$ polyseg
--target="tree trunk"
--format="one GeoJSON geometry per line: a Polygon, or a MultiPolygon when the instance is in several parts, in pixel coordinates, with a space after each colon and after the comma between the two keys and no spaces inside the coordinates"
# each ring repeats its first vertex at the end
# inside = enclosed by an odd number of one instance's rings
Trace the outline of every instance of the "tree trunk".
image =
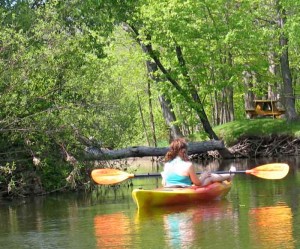
{"type": "MultiPolygon", "coordinates": [[[[163,147],[159,148],[155,147],[135,146],[137,147],[131,147],[123,149],[115,150],[110,150],[93,147],[89,147],[86,149],[86,153],[83,160],[87,161],[98,160],[107,160],[134,157],[160,156],[165,155],[169,148],[170,147],[163,147]]],[[[222,150],[225,148],[223,142],[219,140],[209,140],[211,141],[199,142],[194,142],[188,143],[188,154],[190,155],[194,154],[198,154],[213,150],[222,150]]]]}
{"type": "Polygon", "coordinates": [[[166,99],[164,95],[160,95],[159,98],[159,100],[163,114],[165,120],[170,130],[170,136],[171,140],[175,139],[179,137],[183,137],[183,135],[179,127],[172,122],[176,121],[175,113],[170,109],[171,105],[171,102],[167,99],[166,99]]]}
{"type": "MultiPolygon", "coordinates": [[[[221,94],[222,98],[222,101],[220,106],[221,110],[221,115],[220,124],[222,124],[233,121],[234,119],[234,114],[233,93],[233,87],[229,84],[223,88],[221,94]]],[[[230,52],[226,52],[224,56],[220,58],[221,63],[223,64],[227,64],[229,68],[233,68],[233,60],[232,55],[230,52]]],[[[223,79],[228,80],[229,80],[231,76],[230,74],[230,70],[222,70],[221,73],[223,77],[223,79]]],[[[221,50],[220,53],[221,55],[221,50]]]]}
{"type": "Polygon", "coordinates": [[[156,137],[155,124],[153,112],[152,103],[151,89],[150,78],[148,81],[148,93],[149,109],[150,121],[152,132],[152,136],[155,148],[156,146],[157,148],[157,141],[156,137]]]}
{"type": "MultiPolygon", "coordinates": [[[[234,96],[233,87],[234,86],[230,85],[226,87],[227,91],[228,104],[229,118],[228,122],[233,121],[234,119],[234,103],[233,98],[234,96]]],[[[228,63],[231,68],[233,67],[233,58],[231,53],[229,51],[228,56],[228,63]]]]}
{"type": "MultiPolygon", "coordinates": [[[[210,124],[202,103],[202,102],[195,87],[192,83],[192,81],[188,74],[188,73],[185,61],[183,57],[182,51],[180,46],[176,46],[176,52],[177,58],[181,67],[181,69],[182,73],[185,78],[188,85],[191,96],[196,105],[192,104],[189,99],[190,99],[187,92],[186,94],[184,91],[178,84],[174,79],[170,78],[169,74],[167,72],[163,67],[158,59],[152,51],[153,59],[159,61],[158,67],[164,72],[168,79],[172,84],[179,92],[182,96],[184,96],[187,102],[196,112],[203,126],[204,130],[209,136],[212,139],[216,139],[216,140],[220,139],[218,137],[213,130],[210,124]]],[[[147,45],[149,46],[147,47],[152,50],[152,46],[147,45]]]]}
{"type": "MultiPolygon", "coordinates": [[[[170,140],[183,136],[181,131],[178,125],[173,123],[177,120],[175,114],[172,110],[172,104],[164,95],[160,95],[162,96],[159,96],[159,100],[162,110],[163,115],[166,123],[168,126],[171,132],[170,133],[170,140]]],[[[157,77],[154,77],[154,74],[158,69],[157,65],[149,60],[147,60],[146,63],[148,74],[150,79],[157,83],[161,80],[157,77]]],[[[137,35],[132,27],[125,23],[123,23],[123,29],[127,32],[134,34],[136,40],[142,48],[143,52],[148,53],[147,49],[143,43],[137,38],[137,35]]]]}
{"type": "MultiPolygon", "coordinates": [[[[278,84],[280,83],[276,81],[274,82],[270,82],[268,85],[268,99],[273,100],[277,100],[279,101],[277,104],[277,108],[282,109],[284,109],[284,106],[282,100],[282,84],[278,84]]],[[[279,78],[280,78],[280,70],[279,65],[276,64],[277,58],[278,60],[278,56],[275,52],[271,52],[268,57],[269,59],[269,72],[273,75],[274,75],[276,79],[279,78]]]]}
{"type": "MultiPolygon", "coordinates": [[[[179,137],[183,137],[182,133],[178,125],[174,124],[177,119],[175,114],[172,109],[172,104],[164,95],[160,95],[159,98],[158,97],[161,106],[164,119],[171,132],[170,133],[170,141],[179,137]]],[[[147,66],[148,74],[150,78],[151,79],[158,84],[160,80],[156,77],[153,76],[154,74],[158,69],[156,64],[148,60],[149,61],[146,61],[147,66]]],[[[147,52],[143,44],[141,44],[142,48],[145,53],[147,52]]]]}
{"type": "Polygon", "coordinates": [[[220,120],[219,107],[218,95],[217,91],[214,91],[211,95],[211,103],[214,103],[213,108],[213,121],[214,119],[213,123],[215,126],[220,124],[220,120]]]}
{"type": "Polygon", "coordinates": [[[282,49],[282,52],[280,56],[280,61],[281,71],[283,82],[284,100],[286,112],[286,117],[288,121],[292,121],[297,120],[298,117],[295,108],[295,97],[293,92],[292,79],[289,63],[288,52],[288,39],[284,33],[284,26],[286,22],[286,13],[285,9],[282,8],[279,1],[277,1],[277,6],[278,24],[281,31],[279,42],[282,49]]]}
{"type": "MultiPolygon", "coordinates": [[[[254,105],[254,96],[255,98],[253,91],[251,90],[253,86],[252,81],[252,75],[250,72],[246,71],[243,72],[243,77],[244,85],[245,89],[246,89],[244,97],[245,108],[246,110],[250,110],[255,108],[254,105]]],[[[247,118],[251,118],[252,117],[248,116],[247,118]]],[[[246,114],[248,115],[250,114],[246,114]]]]}
{"type": "Polygon", "coordinates": [[[137,97],[139,110],[141,118],[144,131],[147,141],[148,145],[150,146],[150,142],[149,137],[148,135],[146,126],[143,113],[140,100],[139,94],[137,92],[137,97]]]}

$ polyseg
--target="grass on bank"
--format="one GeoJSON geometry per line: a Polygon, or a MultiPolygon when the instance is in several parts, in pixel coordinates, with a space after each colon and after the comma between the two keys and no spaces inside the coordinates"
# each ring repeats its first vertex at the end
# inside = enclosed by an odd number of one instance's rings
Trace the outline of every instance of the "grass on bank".
{"type": "MultiPolygon", "coordinates": [[[[296,122],[290,123],[286,122],[286,120],[282,119],[260,118],[261,119],[252,119],[238,120],[214,127],[213,129],[219,138],[223,140],[226,146],[230,146],[234,145],[239,138],[243,136],[258,136],[281,135],[290,135],[296,137],[300,137],[300,122],[296,122]]],[[[205,132],[201,132],[200,133],[192,134],[187,138],[191,141],[208,141],[209,139],[205,132]]],[[[160,141],[157,147],[165,147],[169,146],[169,141],[160,141]]]]}
{"type": "Polygon", "coordinates": [[[233,144],[237,141],[239,137],[244,136],[251,136],[255,135],[257,136],[280,135],[289,135],[297,137],[300,137],[300,122],[289,123],[282,119],[269,119],[266,118],[262,119],[241,120],[230,122],[213,128],[215,132],[220,139],[224,140],[225,144],[229,146],[233,144]]]}

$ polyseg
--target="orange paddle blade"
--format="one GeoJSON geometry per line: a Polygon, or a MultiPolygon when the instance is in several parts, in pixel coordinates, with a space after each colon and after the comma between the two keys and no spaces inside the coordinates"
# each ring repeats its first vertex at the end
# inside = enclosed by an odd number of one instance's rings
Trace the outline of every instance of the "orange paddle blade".
{"type": "Polygon", "coordinates": [[[285,177],[288,173],[289,171],[289,167],[287,164],[283,163],[273,163],[269,164],[266,164],[246,171],[247,174],[255,175],[255,176],[266,179],[281,179],[285,177]]]}
{"type": "Polygon", "coordinates": [[[116,184],[126,180],[129,178],[133,178],[134,176],[134,174],[130,174],[126,172],[115,169],[94,169],[91,174],[92,179],[98,184],[107,185],[116,184]]]}

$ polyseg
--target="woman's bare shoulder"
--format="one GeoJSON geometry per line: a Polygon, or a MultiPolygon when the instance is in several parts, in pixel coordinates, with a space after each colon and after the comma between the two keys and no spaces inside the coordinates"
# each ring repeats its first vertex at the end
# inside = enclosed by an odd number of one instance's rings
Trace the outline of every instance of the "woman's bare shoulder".
{"type": "Polygon", "coordinates": [[[193,165],[192,162],[188,161],[186,162],[185,163],[185,167],[189,169],[189,170],[192,169],[193,169],[193,165]]]}

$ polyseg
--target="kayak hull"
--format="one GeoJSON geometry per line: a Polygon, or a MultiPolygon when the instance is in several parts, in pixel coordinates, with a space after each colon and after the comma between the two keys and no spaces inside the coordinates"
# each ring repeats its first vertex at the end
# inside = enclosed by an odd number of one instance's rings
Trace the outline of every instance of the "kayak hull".
{"type": "Polygon", "coordinates": [[[192,186],[187,188],[159,188],[154,190],[134,189],[132,192],[132,197],[138,208],[139,209],[149,208],[157,206],[169,206],[181,204],[197,203],[224,198],[231,189],[231,183],[226,181],[224,182],[219,182],[213,183],[207,186],[203,187],[192,186]]]}

